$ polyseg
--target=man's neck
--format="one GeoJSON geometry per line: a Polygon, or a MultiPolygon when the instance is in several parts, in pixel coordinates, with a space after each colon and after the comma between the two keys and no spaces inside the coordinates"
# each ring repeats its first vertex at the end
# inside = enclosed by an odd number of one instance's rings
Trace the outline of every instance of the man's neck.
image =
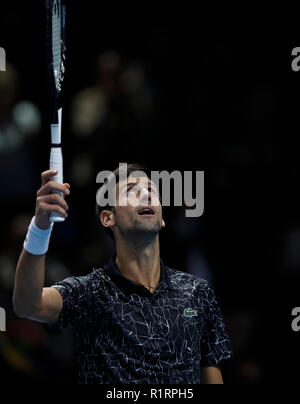
{"type": "Polygon", "coordinates": [[[160,260],[159,239],[158,235],[150,242],[142,246],[137,246],[133,243],[127,240],[118,240],[117,247],[116,263],[119,268],[122,275],[136,283],[144,285],[150,292],[154,292],[154,290],[158,284],[160,279],[160,260]]]}

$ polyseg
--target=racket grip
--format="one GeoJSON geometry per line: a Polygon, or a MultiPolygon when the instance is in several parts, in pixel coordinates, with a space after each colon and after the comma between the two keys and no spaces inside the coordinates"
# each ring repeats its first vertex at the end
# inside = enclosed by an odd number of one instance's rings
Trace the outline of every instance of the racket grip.
{"type": "MultiPolygon", "coordinates": [[[[57,182],[59,183],[63,183],[63,162],[62,151],[61,147],[53,147],[51,148],[50,157],[50,169],[53,170],[58,170],[58,174],[52,177],[52,180],[57,182]]],[[[66,218],[57,212],[51,212],[50,217],[50,222],[63,222],[66,218]]],[[[56,193],[63,197],[63,193],[57,191],[54,193],[56,193]]]]}

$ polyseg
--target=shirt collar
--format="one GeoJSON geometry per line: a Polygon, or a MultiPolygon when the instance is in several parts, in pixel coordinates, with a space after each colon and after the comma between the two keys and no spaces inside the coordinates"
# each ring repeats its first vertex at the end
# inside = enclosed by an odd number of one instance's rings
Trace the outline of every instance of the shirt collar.
{"type": "MultiPolygon", "coordinates": [[[[109,260],[109,261],[104,267],[104,272],[108,275],[121,286],[125,287],[129,291],[135,291],[147,289],[140,285],[135,283],[129,279],[123,276],[118,267],[116,263],[116,255],[109,260]]],[[[157,286],[156,291],[167,288],[174,291],[174,287],[173,287],[169,277],[168,270],[164,263],[162,259],[160,259],[160,264],[161,268],[160,279],[159,283],[157,286]]]]}

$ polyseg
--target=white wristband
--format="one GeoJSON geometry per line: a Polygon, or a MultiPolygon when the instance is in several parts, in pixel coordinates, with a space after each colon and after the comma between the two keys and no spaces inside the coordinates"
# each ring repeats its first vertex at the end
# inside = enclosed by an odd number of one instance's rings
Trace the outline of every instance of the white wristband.
{"type": "Polygon", "coordinates": [[[53,226],[53,223],[51,223],[48,229],[43,230],[36,226],[34,222],[36,217],[34,216],[31,221],[28,230],[23,246],[26,251],[34,255],[41,255],[45,254],[48,250],[49,243],[52,230],[53,226]]]}

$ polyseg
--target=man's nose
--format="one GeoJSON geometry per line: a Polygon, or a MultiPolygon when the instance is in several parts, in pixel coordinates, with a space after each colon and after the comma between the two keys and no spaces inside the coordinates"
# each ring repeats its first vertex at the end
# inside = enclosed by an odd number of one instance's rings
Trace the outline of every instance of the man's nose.
{"type": "Polygon", "coordinates": [[[144,201],[150,202],[151,205],[151,193],[147,188],[143,187],[140,192],[140,200],[141,202],[144,201]]]}

